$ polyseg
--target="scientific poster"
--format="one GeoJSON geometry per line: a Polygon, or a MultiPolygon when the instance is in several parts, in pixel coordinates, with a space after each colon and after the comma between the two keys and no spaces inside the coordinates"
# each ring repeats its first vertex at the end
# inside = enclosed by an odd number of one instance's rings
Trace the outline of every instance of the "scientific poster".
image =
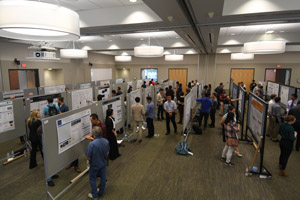
{"type": "Polygon", "coordinates": [[[45,93],[46,94],[50,94],[61,93],[65,91],[65,85],[59,85],[57,86],[50,86],[44,87],[45,93]]]}
{"type": "Polygon", "coordinates": [[[131,107],[135,104],[136,104],[135,98],[138,97],[141,99],[141,91],[139,90],[134,90],[136,91],[132,91],[129,95],[130,95],[130,105],[129,110],[130,116],[132,116],[132,112],[131,107]]]}
{"type": "Polygon", "coordinates": [[[244,102],[244,95],[245,95],[243,91],[242,90],[241,88],[239,94],[239,95],[238,99],[239,97],[238,109],[239,113],[243,114],[243,112],[242,108],[244,105],[243,106],[244,102]]]}
{"type": "Polygon", "coordinates": [[[85,140],[84,136],[91,134],[91,130],[92,128],[90,120],[91,110],[92,109],[88,109],[81,112],[77,113],[56,121],[58,138],[58,150],[59,154],[60,154],[77,144],[84,140],[85,140]]]}
{"type": "Polygon", "coordinates": [[[110,85],[110,81],[108,80],[103,80],[105,81],[100,81],[100,85],[103,86],[109,86],[110,85]]]}
{"type": "Polygon", "coordinates": [[[143,84],[143,80],[138,80],[137,83],[137,89],[140,89],[141,88],[143,84]]]}
{"type": "Polygon", "coordinates": [[[190,122],[191,114],[192,99],[192,95],[190,94],[189,94],[185,97],[184,106],[184,118],[183,127],[183,131],[185,131],[185,129],[186,129],[189,122],[190,122]]]}
{"type": "Polygon", "coordinates": [[[279,89],[280,85],[277,83],[273,83],[273,94],[279,95],[279,89]]]}
{"type": "Polygon", "coordinates": [[[110,98],[110,88],[108,87],[98,87],[98,96],[101,95],[102,96],[102,100],[106,100],[110,98]]]}
{"type": "Polygon", "coordinates": [[[123,83],[123,79],[116,79],[116,84],[119,83],[123,83]]]}
{"type": "Polygon", "coordinates": [[[279,97],[281,98],[281,103],[285,105],[287,105],[288,101],[290,97],[289,96],[289,87],[285,86],[280,86],[280,93],[279,97]]]}
{"type": "Polygon", "coordinates": [[[72,110],[78,109],[88,105],[93,102],[93,93],[92,88],[86,88],[88,89],[76,90],[71,91],[72,99],[72,110]]]}
{"type": "Polygon", "coordinates": [[[192,97],[191,98],[191,108],[194,108],[196,105],[197,91],[197,87],[196,86],[192,88],[191,93],[192,97]]]}
{"type": "MultiPolygon", "coordinates": [[[[40,114],[41,118],[45,117],[44,113],[44,109],[48,104],[48,100],[47,102],[46,98],[40,98],[42,99],[30,102],[30,112],[32,112],[34,110],[39,110],[40,112],[40,114]]],[[[57,105],[57,98],[53,98],[53,104],[57,105]]]]}
{"type": "Polygon", "coordinates": [[[198,87],[198,98],[202,98],[201,94],[202,96],[202,93],[203,87],[201,82],[198,87]]]}
{"type": "Polygon", "coordinates": [[[122,122],[122,107],[121,98],[117,98],[115,99],[109,100],[105,102],[104,101],[102,105],[103,109],[103,115],[105,119],[106,117],[106,112],[108,108],[113,109],[113,114],[114,112],[113,116],[115,119],[115,123],[117,124],[121,122],[122,122]]]}
{"type": "Polygon", "coordinates": [[[80,89],[85,89],[93,87],[92,86],[92,84],[90,83],[84,83],[80,84],[80,89]]]}
{"type": "Polygon", "coordinates": [[[256,98],[251,95],[249,100],[250,106],[250,107],[248,115],[248,124],[257,143],[262,135],[263,136],[264,123],[264,118],[265,116],[263,112],[264,112],[264,105],[257,100],[256,99],[256,98]]]}
{"type": "Polygon", "coordinates": [[[13,108],[13,103],[12,101],[8,101],[6,102],[0,102],[0,133],[10,131],[15,129],[14,113],[13,108]]]}
{"type": "Polygon", "coordinates": [[[16,98],[24,97],[24,91],[22,90],[15,90],[11,91],[3,92],[3,99],[5,100],[10,99],[11,96],[14,96],[16,98]]]}

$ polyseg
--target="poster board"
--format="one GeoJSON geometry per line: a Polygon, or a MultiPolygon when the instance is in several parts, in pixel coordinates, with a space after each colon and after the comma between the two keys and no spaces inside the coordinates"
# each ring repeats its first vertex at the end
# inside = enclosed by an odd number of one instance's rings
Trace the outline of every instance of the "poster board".
{"type": "Polygon", "coordinates": [[[38,90],[39,95],[49,94],[53,94],[65,92],[65,88],[67,88],[71,90],[72,89],[72,85],[68,84],[67,85],[63,85],[51,86],[39,87],[38,90]]]}
{"type": "Polygon", "coordinates": [[[244,124],[245,112],[245,108],[247,92],[243,87],[239,87],[238,97],[239,99],[238,104],[238,108],[236,109],[237,115],[238,118],[241,126],[241,138],[243,141],[244,137],[244,124]]]}
{"type": "Polygon", "coordinates": [[[291,97],[291,95],[296,93],[296,88],[294,87],[283,85],[278,86],[280,87],[279,92],[279,96],[281,99],[281,103],[280,103],[282,108],[286,109],[287,104],[291,97]]]}
{"type": "Polygon", "coordinates": [[[195,108],[197,103],[196,102],[197,94],[197,90],[198,90],[197,86],[194,86],[191,91],[191,109],[194,109],[195,108]]]}
{"type": "Polygon", "coordinates": [[[202,98],[203,84],[201,83],[203,82],[199,83],[198,88],[197,98],[202,98]]]}
{"type": "Polygon", "coordinates": [[[124,100],[124,94],[122,95],[111,98],[108,100],[100,101],[100,104],[103,106],[100,106],[102,114],[101,113],[102,118],[99,119],[104,122],[106,117],[106,112],[108,108],[112,108],[114,112],[114,113],[113,117],[115,118],[116,128],[116,130],[120,130],[124,126],[125,122],[125,117],[124,100]]]}
{"type": "Polygon", "coordinates": [[[93,103],[93,88],[88,88],[86,89],[82,89],[69,91],[67,94],[67,98],[69,109],[72,110],[78,109],[84,107],[93,103]]]}
{"type": "Polygon", "coordinates": [[[1,101],[0,104],[0,143],[2,143],[16,138],[26,134],[26,126],[25,121],[24,110],[23,99],[14,99],[16,100],[11,100],[1,101]]]}
{"type": "Polygon", "coordinates": [[[109,99],[112,95],[112,90],[111,86],[107,86],[109,85],[105,86],[95,86],[95,100],[99,101],[98,100],[98,96],[101,97],[101,100],[105,100],[109,99]]]}
{"type": "Polygon", "coordinates": [[[138,97],[142,100],[142,94],[141,90],[135,90],[131,92],[132,93],[127,94],[127,124],[130,124],[132,122],[133,118],[132,113],[132,109],[131,109],[134,104],[136,104],[135,98],[138,97]]]}
{"type": "Polygon", "coordinates": [[[141,88],[143,84],[143,80],[137,80],[137,89],[140,89],[141,88]]]}
{"type": "Polygon", "coordinates": [[[14,96],[16,98],[23,98],[24,96],[24,91],[22,90],[13,90],[11,91],[5,91],[1,92],[0,97],[0,101],[7,100],[11,99],[10,98],[10,96],[14,96]]]}
{"type": "MultiPolygon", "coordinates": [[[[49,98],[53,98],[53,103],[56,104],[57,104],[57,98],[60,97],[64,97],[65,100],[66,98],[66,94],[64,91],[63,93],[51,94],[45,95],[41,95],[35,96],[28,98],[26,98],[25,102],[26,108],[25,112],[25,116],[27,119],[30,115],[32,110],[39,110],[40,112],[41,118],[44,118],[44,109],[48,104],[47,99],[49,98]]],[[[68,106],[66,99],[65,102],[68,106]]]]}
{"type": "Polygon", "coordinates": [[[37,88],[26,88],[28,89],[23,89],[24,93],[24,98],[27,98],[30,93],[34,94],[33,95],[33,96],[37,96],[38,94],[37,88]]]}
{"type": "Polygon", "coordinates": [[[115,83],[117,84],[118,83],[123,83],[125,80],[125,78],[121,78],[119,79],[115,79],[115,83]]]}
{"type": "Polygon", "coordinates": [[[108,80],[101,80],[100,82],[100,86],[103,86],[112,85],[112,80],[110,79],[108,80]]]}
{"type": "Polygon", "coordinates": [[[275,82],[268,81],[267,86],[267,96],[271,96],[273,94],[277,94],[275,95],[279,96],[279,91],[280,87],[278,83],[273,83],[275,82]]]}
{"type": "MultiPolygon", "coordinates": [[[[68,165],[76,159],[85,153],[89,142],[90,141],[84,140],[72,146],[63,152],[59,153],[58,140],[59,142],[57,125],[58,121],[66,118],[74,116],[78,119],[84,116],[83,111],[89,110],[93,113],[99,114],[97,116],[102,116],[100,109],[100,103],[96,103],[85,107],[64,113],[47,118],[42,120],[43,132],[42,137],[43,141],[44,161],[45,178],[47,179],[66,167],[68,165]]],[[[65,130],[66,132],[71,131],[71,129],[65,130]]],[[[82,133],[78,134],[80,137],[82,133]]]]}
{"type": "Polygon", "coordinates": [[[230,78],[229,87],[229,96],[232,96],[233,89],[233,85],[234,83],[233,79],[230,78]]]}
{"type": "Polygon", "coordinates": [[[154,88],[153,86],[149,86],[145,88],[143,92],[143,98],[142,103],[144,106],[145,112],[146,110],[148,105],[146,97],[147,98],[148,96],[152,98],[152,101],[154,101],[154,88]]]}
{"type": "Polygon", "coordinates": [[[117,91],[117,88],[120,87],[123,94],[126,95],[127,93],[127,83],[115,83],[117,84],[113,84],[112,89],[113,87],[113,90],[117,91]]]}
{"type": "Polygon", "coordinates": [[[76,83],[74,86],[74,88],[75,90],[82,89],[92,88],[93,94],[93,99],[96,99],[95,88],[95,82],[87,82],[83,83],[76,83]]]}
{"type": "MultiPolygon", "coordinates": [[[[233,83],[232,98],[233,99],[237,99],[238,97],[239,86],[237,84],[233,83]]],[[[238,102],[236,101],[234,103],[233,101],[233,105],[235,106],[236,109],[238,105],[238,102]]]]}
{"type": "Polygon", "coordinates": [[[132,89],[133,87],[133,82],[131,81],[129,82],[127,82],[127,91],[131,85],[132,89]]]}
{"type": "Polygon", "coordinates": [[[192,93],[190,93],[184,97],[184,108],[183,129],[182,131],[184,132],[187,128],[190,121],[191,121],[191,117],[192,101],[192,93]]]}
{"type": "Polygon", "coordinates": [[[267,120],[267,116],[268,104],[257,96],[252,93],[250,93],[249,98],[248,108],[247,121],[247,126],[257,144],[259,143],[260,137],[266,138],[265,137],[266,126],[267,120]]]}

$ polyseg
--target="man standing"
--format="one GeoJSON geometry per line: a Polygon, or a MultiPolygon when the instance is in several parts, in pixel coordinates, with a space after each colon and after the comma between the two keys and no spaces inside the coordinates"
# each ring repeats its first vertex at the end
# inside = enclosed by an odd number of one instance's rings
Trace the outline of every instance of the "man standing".
{"type": "Polygon", "coordinates": [[[275,121],[274,122],[274,127],[271,134],[271,140],[275,142],[279,142],[278,136],[280,124],[281,124],[281,108],[280,103],[281,99],[282,98],[278,97],[276,98],[275,99],[275,103],[272,107],[271,110],[271,114],[273,117],[275,121]]]}
{"type": "Polygon", "coordinates": [[[158,120],[162,120],[164,119],[163,114],[164,109],[163,106],[163,100],[164,102],[163,94],[164,90],[161,88],[159,91],[159,92],[156,97],[158,107],[158,111],[157,116],[158,120]],[[161,115],[161,119],[160,117],[161,115]]]}
{"type": "Polygon", "coordinates": [[[290,109],[294,107],[295,105],[296,107],[298,102],[297,98],[298,98],[297,94],[292,94],[291,96],[291,100],[288,101],[286,108],[286,112],[288,113],[290,109]]]}
{"type": "Polygon", "coordinates": [[[135,98],[136,104],[132,105],[132,111],[134,127],[133,133],[135,134],[133,142],[134,140],[135,142],[138,138],[139,143],[142,142],[142,133],[143,129],[142,128],[143,121],[143,117],[145,114],[144,107],[141,103],[140,105],[140,98],[138,97],[135,98]],[[137,125],[139,128],[139,132],[137,137],[136,133],[137,125]]]}
{"type": "Polygon", "coordinates": [[[213,102],[212,101],[209,97],[209,94],[207,93],[205,93],[205,98],[199,98],[201,99],[197,98],[196,100],[197,102],[201,102],[200,117],[199,122],[199,126],[201,129],[202,120],[204,116],[204,131],[206,128],[210,110],[211,107],[213,102]]]}
{"type": "Polygon", "coordinates": [[[48,98],[47,101],[48,101],[48,105],[46,107],[45,105],[44,111],[44,115],[47,116],[53,116],[59,114],[60,110],[59,111],[59,106],[54,104],[53,103],[53,98],[48,98]]]}
{"type": "Polygon", "coordinates": [[[154,103],[152,102],[152,98],[150,97],[145,98],[147,99],[147,104],[148,102],[146,113],[146,119],[148,130],[148,134],[147,138],[152,138],[154,135],[154,127],[153,122],[155,109],[154,108],[154,103]]]}
{"type": "Polygon", "coordinates": [[[116,96],[122,95],[123,94],[120,87],[117,87],[117,91],[116,96]]]}
{"type": "Polygon", "coordinates": [[[117,94],[116,90],[112,90],[112,97],[118,96],[117,95],[117,94]]]}
{"type": "Polygon", "coordinates": [[[217,106],[218,110],[220,106],[220,96],[222,92],[224,87],[223,83],[219,83],[221,84],[215,89],[218,105],[217,106]]]}
{"type": "Polygon", "coordinates": [[[269,104],[268,109],[269,122],[267,132],[267,134],[265,135],[270,136],[272,132],[273,128],[274,130],[275,117],[274,119],[271,113],[272,107],[275,103],[275,100],[276,96],[277,95],[273,94],[271,96],[271,100],[267,103],[269,104]]]}
{"type": "Polygon", "coordinates": [[[177,89],[176,93],[177,101],[180,97],[180,93],[182,92],[182,85],[180,82],[179,85],[177,89]]]}
{"type": "Polygon", "coordinates": [[[171,94],[167,94],[167,100],[164,104],[164,109],[166,113],[166,121],[167,131],[166,135],[169,135],[170,133],[170,121],[172,121],[173,126],[175,135],[177,132],[177,126],[175,120],[175,112],[177,108],[176,104],[172,99],[171,94]]]}
{"type": "Polygon", "coordinates": [[[292,115],[296,118],[296,122],[293,125],[294,128],[297,133],[296,150],[297,151],[299,151],[300,145],[300,101],[298,101],[297,106],[292,107],[289,112],[288,115],[292,115]]]}
{"type": "Polygon", "coordinates": [[[252,93],[254,89],[257,85],[255,82],[255,80],[252,80],[252,83],[250,85],[250,90],[252,93]]]}
{"type": "Polygon", "coordinates": [[[259,82],[258,85],[253,89],[253,93],[256,94],[256,90],[260,90],[261,88],[261,84],[259,82]]]}
{"type": "Polygon", "coordinates": [[[105,191],[106,179],[106,171],[107,159],[109,151],[109,144],[108,140],[101,137],[102,133],[102,131],[100,127],[95,126],[92,130],[92,134],[96,137],[93,141],[89,143],[88,148],[86,153],[87,159],[88,160],[90,164],[89,175],[89,180],[91,187],[92,191],[93,192],[88,194],[89,199],[98,199],[98,196],[103,196],[105,191]],[[101,181],[98,187],[99,187],[99,194],[97,191],[97,185],[96,181],[97,177],[100,177],[101,181]]]}
{"type": "Polygon", "coordinates": [[[217,94],[215,93],[213,93],[211,99],[212,97],[212,105],[210,109],[210,115],[211,123],[209,127],[212,128],[216,127],[215,126],[215,115],[217,108],[218,103],[217,98],[217,94]]]}
{"type": "Polygon", "coordinates": [[[61,113],[68,112],[69,111],[69,107],[65,104],[64,103],[64,97],[58,97],[57,102],[59,106],[60,112],[61,113]]]}
{"type": "Polygon", "coordinates": [[[167,91],[166,96],[170,95],[172,100],[174,100],[174,90],[173,92],[172,86],[169,86],[168,90],[167,91]]]}

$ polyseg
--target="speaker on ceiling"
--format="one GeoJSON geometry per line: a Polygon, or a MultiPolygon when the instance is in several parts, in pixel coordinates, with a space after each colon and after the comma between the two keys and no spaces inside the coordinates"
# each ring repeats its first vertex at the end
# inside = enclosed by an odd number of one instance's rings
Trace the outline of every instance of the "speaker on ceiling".
{"type": "Polygon", "coordinates": [[[16,65],[20,65],[20,60],[19,60],[16,58],[15,57],[14,61],[16,65]]]}

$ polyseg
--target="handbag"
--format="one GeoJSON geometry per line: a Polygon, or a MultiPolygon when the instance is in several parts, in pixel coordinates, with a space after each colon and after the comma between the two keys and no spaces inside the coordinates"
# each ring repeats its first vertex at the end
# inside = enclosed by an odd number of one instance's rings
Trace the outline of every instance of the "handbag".
{"type": "Polygon", "coordinates": [[[237,147],[238,145],[238,140],[235,138],[229,138],[231,137],[227,138],[226,145],[229,146],[237,147]]]}

